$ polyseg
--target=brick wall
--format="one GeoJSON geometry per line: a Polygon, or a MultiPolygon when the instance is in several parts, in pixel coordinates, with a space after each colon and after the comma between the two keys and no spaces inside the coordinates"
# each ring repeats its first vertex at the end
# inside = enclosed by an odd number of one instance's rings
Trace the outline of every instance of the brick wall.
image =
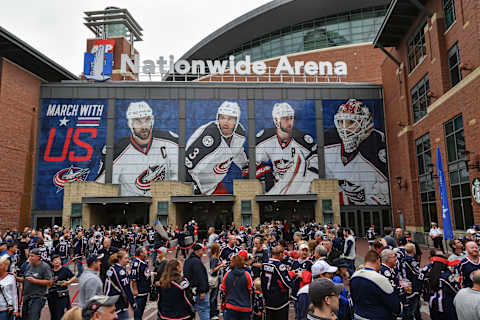
{"type": "MultiPolygon", "coordinates": [[[[337,47],[315,50],[303,53],[299,53],[288,55],[289,62],[293,66],[295,61],[328,61],[334,63],[338,61],[346,62],[348,70],[348,75],[341,78],[341,82],[369,82],[381,84],[381,72],[380,63],[384,60],[384,55],[380,50],[374,49],[372,43],[361,44],[337,47]]],[[[216,76],[208,76],[201,79],[203,81],[232,81],[236,82],[255,81],[259,81],[258,77],[252,76],[227,76],[222,77],[216,76]]],[[[279,58],[272,58],[264,61],[268,67],[274,68],[278,65],[279,58]]],[[[284,76],[282,80],[286,82],[292,81],[291,77],[284,76]]],[[[304,81],[302,77],[296,77],[295,82],[304,81]]],[[[281,81],[280,77],[271,77],[275,81],[281,81]]],[[[314,77],[307,77],[308,82],[314,81],[314,77]]],[[[331,81],[336,82],[335,77],[331,77],[331,81]]],[[[267,81],[266,76],[259,80],[267,81]]]]}
{"type": "MultiPolygon", "coordinates": [[[[478,107],[480,100],[480,2],[473,0],[455,1],[456,22],[445,31],[445,21],[441,0],[428,1],[426,6],[433,14],[425,28],[425,37],[427,52],[426,58],[409,73],[407,66],[407,41],[416,30],[424,17],[419,17],[398,47],[389,51],[403,63],[399,69],[391,60],[385,59],[381,66],[384,92],[387,140],[389,153],[392,200],[392,207],[395,225],[399,225],[399,214],[403,213],[405,226],[422,227],[422,215],[420,205],[416,158],[415,140],[428,133],[430,134],[431,152],[435,164],[436,147],[439,146],[442,154],[444,168],[447,172],[445,143],[443,123],[461,113],[463,117],[466,149],[472,152],[472,158],[480,155],[480,138],[479,131],[480,111],[478,107]],[[428,73],[429,75],[430,89],[432,95],[427,115],[414,124],[409,90],[428,73]],[[448,50],[456,43],[458,43],[461,61],[468,67],[462,71],[462,81],[451,89],[448,69],[448,50]],[[402,176],[402,183],[406,181],[409,188],[400,190],[396,182],[395,176],[402,176]]],[[[438,219],[441,225],[441,213],[440,196],[436,180],[435,179],[438,219]]],[[[475,223],[480,223],[480,205],[473,202],[474,217],[475,223]]],[[[469,170],[471,180],[480,175],[476,170],[469,170]]],[[[447,188],[451,199],[448,171],[446,175],[447,188]]]]}
{"type": "Polygon", "coordinates": [[[2,122],[0,130],[0,231],[8,227],[13,228],[22,227],[30,225],[31,196],[33,184],[33,175],[38,110],[40,88],[41,80],[8,60],[0,58],[0,111],[2,122]]]}

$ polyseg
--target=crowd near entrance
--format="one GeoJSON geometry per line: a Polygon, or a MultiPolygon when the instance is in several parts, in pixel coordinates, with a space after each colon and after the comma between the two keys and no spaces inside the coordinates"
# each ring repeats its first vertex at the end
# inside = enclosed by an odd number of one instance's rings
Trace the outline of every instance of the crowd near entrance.
{"type": "Polygon", "coordinates": [[[281,201],[259,202],[260,208],[260,221],[262,224],[274,220],[286,221],[292,224],[296,224],[298,227],[301,221],[305,222],[309,222],[314,221],[315,213],[315,201],[308,201],[297,200],[293,201],[281,201]]]}
{"type": "Polygon", "coordinates": [[[89,204],[91,214],[92,224],[105,225],[133,225],[131,224],[144,225],[149,224],[149,219],[150,203],[120,203],[118,204],[89,204]]]}
{"type": "Polygon", "coordinates": [[[181,229],[184,225],[193,220],[197,223],[198,229],[199,237],[207,237],[207,232],[209,227],[215,227],[215,229],[220,230],[228,225],[231,225],[233,221],[233,202],[227,201],[229,202],[192,202],[185,203],[176,203],[177,220],[176,224],[181,229]]]}
{"type": "Polygon", "coordinates": [[[389,208],[370,207],[360,208],[356,207],[342,206],[341,211],[341,225],[346,226],[354,230],[356,236],[361,237],[365,237],[368,229],[374,224],[376,234],[382,234],[385,227],[392,227],[391,218],[391,212],[389,208]]]}

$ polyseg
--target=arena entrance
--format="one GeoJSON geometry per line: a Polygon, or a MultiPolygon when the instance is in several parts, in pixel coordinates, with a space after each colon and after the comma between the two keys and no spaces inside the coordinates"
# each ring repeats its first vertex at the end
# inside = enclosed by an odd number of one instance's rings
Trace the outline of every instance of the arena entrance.
{"type": "Polygon", "coordinates": [[[315,215],[316,195],[293,195],[289,196],[257,196],[256,199],[259,204],[260,210],[260,221],[262,224],[274,220],[286,221],[293,227],[298,227],[303,222],[307,223],[315,220],[315,215]]]}
{"type": "Polygon", "coordinates": [[[81,202],[89,204],[90,214],[90,223],[98,225],[131,225],[135,224],[140,225],[145,225],[149,223],[149,216],[151,201],[149,203],[143,199],[134,199],[134,197],[128,197],[128,199],[121,199],[124,197],[120,197],[116,198],[83,198],[81,202]]]}
{"type": "Polygon", "coordinates": [[[225,230],[226,227],[231,225],[233,221],[233,213],[234,197],[230,195],[213,195],[211,196],[172,196],[170,201],[176,204],[176,222],[179,229],[183,228],[183,225],[192,220],[196,221],[199,227],[198,232],[199,239],[207,238],[208,227],[215,227],[217,233],[221,230],[225,230]]]}
{"type": "Polygon", "coordinates": [[[341,226],[346,226],[352,229],[357,237],[365,237],[367,232],[371,225],[375,225],[375,232],[378,234],[384,234],[384,227],[392,227],[391,211],[389,207],[379,206],[365,206],[361,207],[357,206],[341,206],[341,226]]]}

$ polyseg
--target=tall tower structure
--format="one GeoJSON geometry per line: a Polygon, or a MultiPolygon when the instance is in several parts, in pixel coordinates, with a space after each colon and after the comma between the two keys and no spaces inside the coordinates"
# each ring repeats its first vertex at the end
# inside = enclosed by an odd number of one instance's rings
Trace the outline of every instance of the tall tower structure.
{"type": "Polygon", "coordinates": [[[95,11],[88,11],[84,12],[85,25],[92,31],[95,37],[87,40],[87,52],[95,53],[100,45],[105,45],[105,53],[113,53],[113,63],[111,80],[115,81],[134,80],[138,80],[138,74],[131,72],[124,74],[120,73],[121,58],[122,54],[127,54],[133,59],[134,54],[139,54],[135,47],[135,42],[139,41],[143,41],[142,36],[143,30],[132,16],[127,9],[123,9],[115,7],[108,7],[103,10],[95,11]]]}

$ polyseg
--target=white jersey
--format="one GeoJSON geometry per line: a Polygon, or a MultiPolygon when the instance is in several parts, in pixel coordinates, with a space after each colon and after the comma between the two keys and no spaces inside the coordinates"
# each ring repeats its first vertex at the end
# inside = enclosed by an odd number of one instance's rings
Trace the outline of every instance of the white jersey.
{"type": "MultiPolygon", "coordinates": [[[[149,144],[143,147],[139,146],[135,141],[132,136],[122,139],[115,144],[112,177],[112,184],[120,184],[120,196],[150,196],[151,182],[158,181],[178,180],[178,136],[172,132],[158,131],[153,131],[152,138],[149,144]]],[[[96,181],[100,183],[105,183],[105,171],[102,169],[96,181]]]]}
{"type": "Polygon", "coordinates": [[[228,173],[230,167],[234,162],[244,173],[248,168],[248,160],[244,148],[244,144],[246,140],[246,135],[243,126],[239,123],[229,142],[222,136],[215,120],[208,123],[199,127],[187,141],[185,157],[185,165],[189,175],[188,179],[194,182],[196,188],[195,192],[209,195],[213,193],[228,173]]]}
{"type": "Polygon", "coordinates": [[[318,178],[318,164],[317,147],[312,137],[295,129],[292,137],[286,142],[281,142],[276,132],[276,128],[261,130],[257,135],[256,149],[257,177],[264,182],[265,194],[271,195],[278,194],[303,194],[310,193],[310,185],[313,180],[318,178]],[[270,174],[273,168],[273,175],[270,174]]]}
{"type": "Polygon", "coordinates": [[[351,154],[350,156],[344,156],[341,142],[340,143],[324,146],[326,178],[333,178],[339,180],[340,203],[346,205],[388,205],[390,201],[389,198],[389,191],[388,180],[386,176],[386,152],[384,146],[369,146],[369,151],[374,150],[371,156],[366,156],[366,154],[359,151],[351,154]],[[383,171],[371,162],[375,162],[384,167],[383,171]]]}

